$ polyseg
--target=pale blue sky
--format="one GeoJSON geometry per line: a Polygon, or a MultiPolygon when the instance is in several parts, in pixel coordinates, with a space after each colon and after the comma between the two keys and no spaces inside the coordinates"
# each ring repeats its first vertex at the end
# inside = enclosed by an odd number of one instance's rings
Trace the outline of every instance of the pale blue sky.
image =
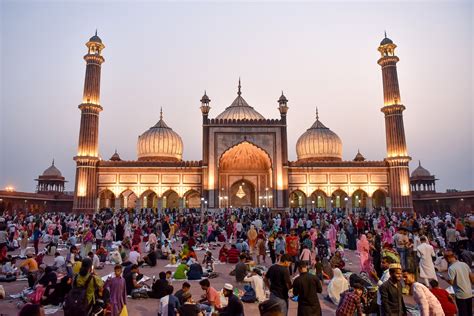
{"type": "Polygon", "coordinates": [[[381,3],[369,2],[260,3],[138,2],[59,2],[1,1],[1,41],[0,186],[12,185],[19,190],[32,191],[35,186],[33,179],[49,166],[53,157],[69,183],[67,188],[73,190],[75,165],[72,159],[77,149],[80,113],[76,106],[81,102],[85,67],[82,57],[86,51],[85,43],[97,27],[105,45],[101,102],[104,108],[100,118],[100,155],[108,160],[116,147],[123,159],[136,160],[136,142],[139,135],[157,122],[161,105],[166,123],[182,136],[184,143],[184,160],[201,160],[201,117],[199,102],[205,88],[212,101],[210,117],[215,117],[235,99],[238,76],[242,77],[243,98],[267,118],[278,118],[277,101],[282,89],[289,100],[288,128],[290,160],[296,160],[295,146],[297,138],[314,122],[314,108],[319,107],[321,121],[343,139],[343,157],[352,160],[358,149],[371,161],[385,158],[385,135],[383,115],[380,111],[383,101],[381,76],[377,48],[385,30],[398,47],[397,54],[400,58],[398,69],[402,101],[407,109],[404,114],[408,151],[413,158],[412,171],[422,159],[422,164],[439,178],[438,188],[474,189],[473,158],[473,9],[471,1],[437,1],[381,3]]]}

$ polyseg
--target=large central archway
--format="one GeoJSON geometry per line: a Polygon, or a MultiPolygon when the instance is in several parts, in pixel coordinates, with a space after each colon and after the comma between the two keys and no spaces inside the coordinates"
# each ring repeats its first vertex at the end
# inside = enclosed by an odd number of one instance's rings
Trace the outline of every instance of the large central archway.
{"type": "Polygon", "coordinates": [[[247,141],[244,141],[230,148],[222,154],[219,160],[219,192],[221,201],[226,201],[225,205],[236,207],[243,207],[247,206],[252,207],[267,205],[272,207],[272,165],[270,157],[263,149],[247,141]],[[264,195],[267,200],[258,199],[264,195]]]}

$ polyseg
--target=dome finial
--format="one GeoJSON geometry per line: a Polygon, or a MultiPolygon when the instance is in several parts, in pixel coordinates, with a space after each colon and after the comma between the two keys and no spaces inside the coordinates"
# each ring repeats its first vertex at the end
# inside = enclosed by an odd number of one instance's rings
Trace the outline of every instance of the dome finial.
{"type": "Polygon", "coordinates": [[[98,36],[97,31],[97,27],[95,31],[95,36],[98,36]]]}
{"type": "Polygon", "coordinates": [[[421,167],[421,160],[419,160],[419,167],[421,167]]]}
{"type": "Polygon", "coordinates": [[[319,121],[319,118],[318,107],[316,107],[316,120],[319,121]]]}
{"type": "Polygon", "coordinates": [[[241,80],[239,75],[238,89],[238,93],[237,93],[239,97],[241,94],[241,80]]]}
{"type": "Polygon", "coordinates": [[[52,161],[52,166],[54,166],[55,162],[55,161],[54,157],[52,161]]]}
{"type": "Polygon", "coordinates": [[[161,106],[160,108],[160,120],[164,119],[163,118],[163,111],[161,106]]]}
{"type": "Polygon", "coordinates": [[[387,33],[385,29],[384,32],[384,37],[387,38],[387,33]]]}

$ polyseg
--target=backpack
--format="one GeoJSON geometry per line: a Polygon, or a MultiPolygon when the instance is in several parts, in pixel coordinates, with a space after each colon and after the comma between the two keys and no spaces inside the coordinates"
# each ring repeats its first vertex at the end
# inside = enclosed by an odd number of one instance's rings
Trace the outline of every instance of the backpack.
{"type": "Polygon", "coordinates": [[[79,287],[77,285],[77,275],[74,279],[73,285],[71,291],[67,295],[64,302],[64,314],[70,316],[83,316],[88,315],[91,309],[92,305],[88,303],[87,298],[87,289],[90,282],[94,276],[90,275],[83,286],[79,287]]]}

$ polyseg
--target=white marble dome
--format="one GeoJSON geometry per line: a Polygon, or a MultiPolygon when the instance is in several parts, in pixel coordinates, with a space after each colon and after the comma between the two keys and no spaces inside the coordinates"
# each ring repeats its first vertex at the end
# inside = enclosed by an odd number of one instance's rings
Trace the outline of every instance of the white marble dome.
{"type": "Polygon", "coordinates": [[[298,139],[296,146],[298,160],[325,161],[342,161],[342,142],[338,135],[333,132],[322,123],[319,121],[319,117],[317,113],[316,120],[312,126],[298,139]]]}
{"type": "Polygon", "coordinates": [[[162,112],[160,115],[160,119],[155,125],[138,137],[137,148],[138,161],[182,161],[183,146],[183,142],[180,136],[169,127],[166,124],[163,119],[162,112]]]}

